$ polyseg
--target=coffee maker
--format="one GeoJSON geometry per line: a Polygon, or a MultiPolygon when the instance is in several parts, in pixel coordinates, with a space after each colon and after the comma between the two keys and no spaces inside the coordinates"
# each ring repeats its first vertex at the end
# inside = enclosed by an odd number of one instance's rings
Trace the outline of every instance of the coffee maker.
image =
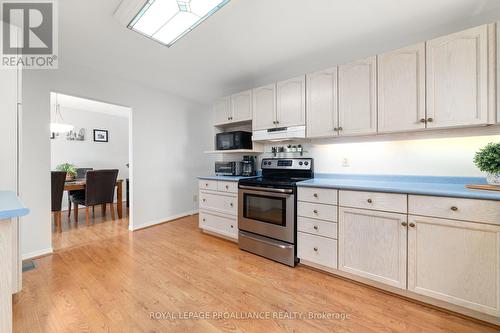
{"type": "Polygon", "coordinates": [[[255,157],[253,156],[243,156],[242,165],[242,171],[241,175],[244,176],[255,176],[256,174],[256,169],[255,164],[256,166],[255,157]]]}

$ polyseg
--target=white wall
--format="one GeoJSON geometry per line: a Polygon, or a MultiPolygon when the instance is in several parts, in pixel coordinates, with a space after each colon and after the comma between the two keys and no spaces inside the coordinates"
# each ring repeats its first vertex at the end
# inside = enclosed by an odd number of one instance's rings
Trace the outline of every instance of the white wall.
{"type": "MultiPolygon", "coordinates": [[[[126,165],[129,161],[128,153],[129,147],[129,123],[127,110],[120,110],[126,114],[119,116],[86,110],[73,109],[61,106],[60,108],[65,123],[73,125],[77,131],[81,128],[86,129],[86,136],[84,141],[66,140],[66,133],[56,135],[55,139],[51,139],[51,170],[55,170],[58,165],[65,163],[69,163],[79,167],[91,167],[95,169],[119,169],[118,179],[128,179],[129,171],[126,165]],[[103,129],[108,130],[108,142],[94,142],[93,137],[93,129],[103,129]]],[[[68,208],[66,191],[63,198],[63,210],[68,208]]]]}
{"type": "Polygon", "coordinates": [[[132,149],[131,162],[133,228],[137,228],[191,212],[196,209],[197,203],[193,202],[193,196],[197,194],[197,183],[195,177],[211,168],[210,158],[206,159],[202,151],[212,149],[212,128],[213,116],[206,106],[143,86],[110,77],[105,74],[96,72],[70,64],[60,63],[60,70],[33,70],[24,72],[23,93],[23,163],[21,173],[21,195],[24,202],[31,210],[31,214],[24,219],[22,225],[22,253],[25,258],[51,251],[50,202],[50,135],[49,131],[50,113],[50,91],[88,98],[132,108],[131,123],[132,149]]]}

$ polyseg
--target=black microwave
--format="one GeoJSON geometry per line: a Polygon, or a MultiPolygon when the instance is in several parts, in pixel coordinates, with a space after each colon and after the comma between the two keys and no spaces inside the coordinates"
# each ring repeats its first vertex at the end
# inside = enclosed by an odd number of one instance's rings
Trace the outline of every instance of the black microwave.
{"type": "Polygon", "coordinates": [[[236,131],[230,132],[220,133],[216,134],[216,150],[224,150],[247,149],[252,149],[252,133],[243,131],[236,131]]]}

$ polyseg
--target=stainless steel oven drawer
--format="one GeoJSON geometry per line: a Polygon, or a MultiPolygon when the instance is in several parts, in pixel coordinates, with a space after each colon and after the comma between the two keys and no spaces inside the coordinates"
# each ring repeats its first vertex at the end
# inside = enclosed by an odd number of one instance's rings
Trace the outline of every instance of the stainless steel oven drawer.
{"type": "Polygon", "coordinates": [[[240,230],[239,233],[239,240],[238,240],[240,249],[262,256],[293,267],[295,266],[295,245],[272,239],[240,230]]]}

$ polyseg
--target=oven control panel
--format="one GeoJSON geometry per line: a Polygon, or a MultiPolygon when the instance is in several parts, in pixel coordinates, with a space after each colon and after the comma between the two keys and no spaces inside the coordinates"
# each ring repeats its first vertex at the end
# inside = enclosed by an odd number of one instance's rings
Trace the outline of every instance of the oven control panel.
{"type": "Polygon", "coordinates": [[[261,169],[281,169],[304,170],[312,170],[312,166],[313,162],[312,158],[293,158],[287,159],[277,158],[271,158],[267,159],[262,159],[261,169]]]}

